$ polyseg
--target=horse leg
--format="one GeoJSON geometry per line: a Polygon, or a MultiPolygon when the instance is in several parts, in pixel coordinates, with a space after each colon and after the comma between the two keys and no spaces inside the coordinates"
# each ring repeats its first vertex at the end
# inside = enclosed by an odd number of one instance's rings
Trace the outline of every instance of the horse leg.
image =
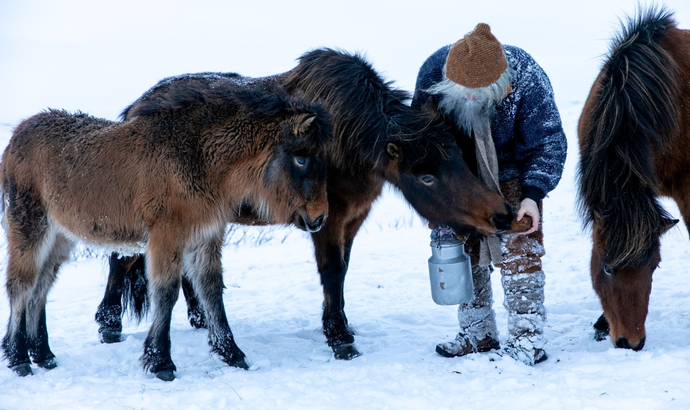
{"type": "Polygon", "coordinates": [[[127,273],[135,262],[139,260],[138,255],[128,257],[114,252],[110,254],[109,263],[109,274],[104,296],[98,307],[95,317],[95,321],[99,324],[99,338],[102,343],[116,343],[121,342],[122,322],[122,298],[126,280],[127,273]]]}
{"type": "Polygon", "coordinates": [[[148,243],[147,267],[150,289],[153,301],[153,321],[148,334],[144,343],[144,352],[140,359],[143,369],[155,374],[157,378],[166,381],[173,381],[176,368],[172,360],[170,352],[171,348],[170,331],[172,311],[179,295],[183,256],[185,244],[180,240],[183,235],[175,235],[177,226],[168,229],[164,226],[156,226],[151,231],[148,243]]]}
{"type": "Polygon", "coordinates": [[[245,355],[236,344],[228,322],[223,301],[222,294],[224,287],[222,273],[221,254],[223,242],[221,234],[214,238],[199,244],[195,249],[191,250],[192,256],[184,259],[190,264],[185,266],[186,273],[192,281],[193,285],[197,290],[205,312],[209,331],[208,338],[212,351],[220,356],[224,362],[230,366],[246,369],[250,368],[245,361],[245,355]]]}
{"type": "Polygon", "coordinates": [[[205,314],[194,288],[192,281],[183,274],[182,279],[182,289],[187,305],[187,315],[191,326],[198,329],[207,328],[205,314]]]}
{"type": "Polygon", "coordinates": [[[29,337],[29,349],[33,362],[40,367],[47,369],[52,369],[56,367],[55,356],[50,349],[46,321],[46,301],[48,292],[56,279],[60,267],[68,258],[70,253],[74,246],[74,242],[59,233],[56,237],[53,247],[39,274],[39,276],[34,288],[32,297],[28,304],[27,317],[27,330],[29,337]]]}
{"type": "Polygon", "coordinates": [[[40,201],[40,196],[30,188],[22,190],[11,176],[6,176],[3,187],[8,203],[5,213],[8,252],[9,256],[6,274],[6,291],[9,299],[10,313],[7,330],[2,342],[2,348],[9,367],[18,375],[25,376],[33,374],[30,364],[31,362],[29,353],[30,343],[27,325],[27,311],[29,302],[38,279],[39,269],[44,263],[45,255],[52,247],[55,235],[47,223],[46,212],[40,201]]]}
{"type": "Polygon", "coordinates": [[[336,359],[349,360],[361,355],[354,345],[354,334],[350,328],[344,310],[344,281],[347,271],[354,237],[368,214],[368,209],[348,223],[343,223],[332,216],[323,228],[318,232],[312,234],[317,264],[324,293],[322,324],[324,333],[336,359]]]}

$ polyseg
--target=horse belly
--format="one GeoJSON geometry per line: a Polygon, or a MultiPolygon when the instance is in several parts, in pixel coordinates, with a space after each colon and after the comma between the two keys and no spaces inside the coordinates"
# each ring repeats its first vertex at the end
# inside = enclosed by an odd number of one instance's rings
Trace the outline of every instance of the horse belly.
{"type": "Polygon", "coordinates": [[[124,192],[115,186],[110,189],[93,181],[87,181],[85,177],[74,177],[67,181],[54,181],[44,196],[49,218],[72,236],[87,243],[110,246],[117,245],[131,245],[136,246],[145,240],[147,231],[141,217],[137,216],[131,194],[124,192]]]}
{"type": "Polygon", "coordinates": [[[123,224],[115,219],[111,218],[107,215],[87,216],[82,213],[72,213],[66,214],[62,212],[49,212],[49,218],[65,235],[79,241],[94,245],[112,248],[126,248],[139,249],[143,247],[147,239],[148,235],[146,231],[143,227],[123,224]]]}

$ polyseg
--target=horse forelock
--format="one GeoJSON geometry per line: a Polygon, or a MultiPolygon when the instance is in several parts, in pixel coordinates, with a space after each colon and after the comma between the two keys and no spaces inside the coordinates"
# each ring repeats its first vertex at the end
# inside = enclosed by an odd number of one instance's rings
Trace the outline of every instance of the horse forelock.
{"type": "Polygon", "coordinates": [[[593,103],[586,105],[582,115],[580,161],[577,172],[578,188],[578,207],[586,227],[594,226],[605,241],[604,259],[612,266],[630,266],[642,264],[657,251],[663,220],[669,216],[658,201],[658,182],[654,170],[654,153],[663,151],[668,140],[678,128],[675,104],[678,96],[678,84],[674,75],[676,68],[675,63],[659,42],[668,29],[675,26],[670,13],[663,9],[652,8],[630,19],[613,41],[610,53],[592,90],[593,103]]]}
{"type": "Polygon", "coordinates": [[[300,92],[295,95],[290,97],[290,103],[288,108],[292,121],[285,122],[283,128],[280,141],[284,141],[287,149],[298,152],[303,150],[305,154],[320,156],[326,154],[326,147],[332,137],[332,129],[330,120],[331,116],[321,101],[311,101],[300,92]],[[300,126],[294,122],[296,121],[300,122],[309,119],[309,124],[307,128],[297,133],[295,127],[300,126]]]}
{"type": "Polygon", "coordinates": [[[385,81],[361,55],[326,48],[310,51],[300,57],[299,64],[280,79],[288,92],[302,91],[309,98],[323,101],[331,115],[333,137],[330,145],[329,160],[348,166],[354,165],[346,162],[354,160],[360,162],[356,166],[374,166],[382,161],[385,145],[390,139],[390,125],[395,119],[391,110],[410,99],[410,95],[405,91],[393,88],[392,82],[385,81]]]}
{"type": "Polygon", "coordinates": [[[450,158],[452,149],[456,144],[450,123],[444,120],[442,115],[434,110],[412,108],[407,106],[403,106],[398,108],[391,124],[391,140],[399,142],[403,147],[406,156],[407,166],[414,167],[420,163],[429,162],[437,163],[450,158]]]}

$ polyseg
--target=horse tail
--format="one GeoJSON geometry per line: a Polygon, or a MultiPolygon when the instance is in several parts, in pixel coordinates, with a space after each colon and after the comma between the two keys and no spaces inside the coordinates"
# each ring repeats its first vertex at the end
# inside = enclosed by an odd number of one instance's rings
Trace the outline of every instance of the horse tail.
{"type": "Polygon", "coordinates": [[[629,18],[612,42],[610,52],[596,81],[580,120],[580,162],[578,170],[578,206],[587,227],[596,222],[603,236],[607,238],[606,253],[612,266],[639,263],[650,250],[650,244],[657,243],[663,220],[669,216],[658,201],[658,184],[653,165],[653,152],[662,152],[668,139],[678,130],[676,111],[679,86],[676,75],[678,65],[662,46],[662,41],[668,31],[677,27],[672,13],[663,8],[652,7],[645,12],[641,10],[636,18],[629,18]]]}
{"type": "MultiPolygon", "coordinates": [[[[150,301],[148,295],[148,280],[146,276],[145,267],[144,263],[134,263],[125,275],[122,290],[122,309],[123,313],[129,311],[130,317],[135,319],[137,323],[141,322],[142,318],[146,316],[150,309],[150,301]]],[[[143,258],[139,259],[143,262],[143,258]]]]}

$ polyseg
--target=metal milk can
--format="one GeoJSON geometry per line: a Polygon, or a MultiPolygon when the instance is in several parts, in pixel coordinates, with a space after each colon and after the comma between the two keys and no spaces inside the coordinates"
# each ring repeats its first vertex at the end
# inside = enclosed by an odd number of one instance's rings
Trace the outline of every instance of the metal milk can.
{"type": "Polygon", "coordinates": [[[465,252],[464,243],[452,235],[441,235],[431,240],[432,255],[428,261],[432,299],[439,305],[455,305],[470,302],[474,296],[474,292],[471,265],[469,256],[465,252]]]}

